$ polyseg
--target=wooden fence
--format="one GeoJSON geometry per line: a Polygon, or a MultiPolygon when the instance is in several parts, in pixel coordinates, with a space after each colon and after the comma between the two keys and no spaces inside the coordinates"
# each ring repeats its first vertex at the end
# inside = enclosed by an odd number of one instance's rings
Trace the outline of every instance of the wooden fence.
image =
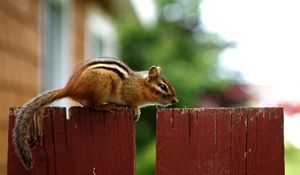
{"type": "MultiPolygon", "coordinates": [[[[105,112],[91,110],[87,108],[74,107],[70,109],[70,120],[66,120],[66,113],[65,108],[48,108],[47,116],[44,120],[44,144],[32,150],[33,156],[35,162],[33,170],[26,171],[18,158],[14,152],[14,146],[11,141],[11,133],[9,136],[8,163],[8,175],[90,175],[101,174],[105,175],[114,174],[125,174],[131,175],[135,173],[135,132],[134,123],[131,116],[131,111],[120,111],[113,114],[105,112]]],[[[10,134],[13,128],[15,115],[11,112],[9,127],[10,134]]]]}
{"type": "Polygon", "coordinates": [[[278,175],[284,174],[284,156],[283,133],[283,110],[280,108],[224,108],[224,109],[168,110],[158,111],[157,128],[157,164],[156,175],[187,174],[201,174],[205,175],[210,174],[220,175],[224,174],[237,175],[278,175]]]}
{"type": "MultiPolygon", "coordinates": [[[[213,109],[165,109],[157,112],[157,118],[156,175],[176,175],[211,174],[220,175],[224,174],[253,175],[264,175],[268,174],[277,175],[284,174],[283,116],[283,108],[217,108],[213,109]]],[[[135,175],[135,129],[131,110],[120,111],[113,114],[106,112],[91,110],[87,108],[74,107],[70,109],[71,119],[65,120],[65,108],[48,108],[47,116],[44,120],[44,144],[32,150],[35,162],[34,169],[29,171],[25,170],[14,152],[14,147],[11,141],[11,134],[9,134],[8,165],[8,175],[34,175],[38,174],[51,175],[80,175],[84,174],[123,175],[135,175]]],[[[13,110],[10,114],[9,133],[13,130],[15,116],[13,110]]]]}

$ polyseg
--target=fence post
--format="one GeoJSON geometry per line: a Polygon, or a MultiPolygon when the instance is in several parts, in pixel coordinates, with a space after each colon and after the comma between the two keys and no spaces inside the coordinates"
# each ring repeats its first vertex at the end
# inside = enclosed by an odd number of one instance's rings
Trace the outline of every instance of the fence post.
{"type": "Polygon", "coordinates": [[[171,109],[158,111],[157,118],[157,150],[156,175],[204,174],[203,175],[209,174],[254,175],[263,175],[267,174],[278,175],[284,175],[284,157],[283,122],[283,108],[217,108],[215,109],[171,109]]]}
{"type": "Polygon", "coordinates": [[[135,174],[135,128],[131,110],[118,111],[114,114],[107,112],[99,111],[95,111],[88,108],[74,107],[70,108],[70,119],[66,121],[66,113],[65,108],[52,107],[47,109],[47,113],[44,122],[44,138],[42,146],[38,146],[32,150],[33,157],[35,162],[33,170],[25,170],[15,153],[11,135],[14,126],[15,114],[15,108],[10,109],[9,130],[8,171],[8,175],[39,175],[43,174],[52,175],[61,175],[104,174],[131,175],[135,174]]]}

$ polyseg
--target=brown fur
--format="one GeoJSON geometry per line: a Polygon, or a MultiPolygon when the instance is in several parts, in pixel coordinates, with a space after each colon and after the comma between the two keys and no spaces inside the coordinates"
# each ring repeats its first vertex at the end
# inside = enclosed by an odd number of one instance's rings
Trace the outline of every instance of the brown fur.
{"type": "Polygon", "coordinates": [[[34,115],[35,114],[41,110],[44,106],[52,102],[65,96],[63,90],[55,90],[53,91],[49,91],[42,94],[36,97],[24,105],[20,110],[17,115],[15,127],[13,131],[13,142],[15,146],[16,153],[21,160],[25,167],[29,168],[33,168],[33,163],[32,156],[30,151],[30,147],[26,139],[26,133],[28,129],[30,123],[34,115]]]}
{"type": "Polygon", "coordinates": [[[177,102],[176,94],[172,86],[160,74],[160,67],[151,67],[149,71],[139,72],[134,72],[123,63],[113,58],[99,58],[97,59],[88,61],[77,68],[64,89],[46,92],[38,96],[26,104],[24,106],[18,115],[16,122],[16,126],[14,130],[13,137],[17,155],[19,156],[25,166],[32,169],[33,162],[29,146],[26,140],[25,136],[29,123],[34,115],[46,105],[58,99],[65,97],[69,97],[85,106],[88,106],[95,109],[103,109],[105,103],[108,108],[112,104],[129,106],[135,110],[135,121],[139,120],[140,107],[151,104],[162,104],[164,105],[177,102]],[[158,87],[162,82],[168,86],[168,92],[163,91],[158,87]],[[102,64],[101,66],[97,67],[97,64],[102,64]]]}

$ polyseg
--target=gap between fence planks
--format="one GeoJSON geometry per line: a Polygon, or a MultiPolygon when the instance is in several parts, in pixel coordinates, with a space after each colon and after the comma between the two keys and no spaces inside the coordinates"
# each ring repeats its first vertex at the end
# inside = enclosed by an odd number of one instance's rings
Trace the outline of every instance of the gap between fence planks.
{"type": "Polygon", "coordinates": [[[88,108],[74,107],[70,108],[70,120],[66,120],[66,108],[51,107],[47,109],[47,113],[44,119],[44,145],[38,146],[32,150],[34,161],[34,169],[27,171],[22,165],[15,153],[11,135],[14,125],[16,108],[10,108],[9,132],[8,168],[8,175],[79,175],[86,174],[90,175],[103,174],[130,175],[135,174],[135,128],[131,110],[118,111],[114,114],[107,112],[99,111],[95,111],[88,108]]]}
{"type": "Polygon", "coordinates": [[[218,175],[228,174],[233,175],[264,175],[268,174],[277,175],[284,175],[284,151],[283,128],[283,108],[217,108],[215,109],[182,109],[160,110],[157,114],[157,118],[156,175],[188,175],[201,174],[205,175],[209,174],[218,175]]]}

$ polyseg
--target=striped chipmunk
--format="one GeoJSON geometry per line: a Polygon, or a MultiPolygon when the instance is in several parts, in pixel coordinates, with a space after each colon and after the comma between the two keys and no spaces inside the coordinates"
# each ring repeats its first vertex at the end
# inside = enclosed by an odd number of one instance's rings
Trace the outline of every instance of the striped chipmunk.
{"type": "Polygon", "coordinates": [[[30,149],[30,146],[26,137],[30,124],[35,116],[42,117],[39,113],[43,110],[45,106],[56,100],[66,97],[68,97],[78,102],[82,105],[98,110],[106,110],[111,111],[120,109],[123,106],[128,106],[134,110],[134,121],[138,121],[140,114],[140,108],[149,105],[167,105],[178,102],[175,90],[169,82],[164,77],[160,75],[161,68],[157,66],[153,66],[147,71],[143,71],[137,72],[132,70],[122,62],[120,60],[113,58],[98,58],[94,59],[88,60],[79,66],[75,71],[64,88],[45,92],[34,98],[26,104],[18,111],[14,130],[13,131],[13,140],[15,147],[16,153],[21,160],[23,164],[27,169],[31,169],[33,166],[33,161],[30,149]]]}

